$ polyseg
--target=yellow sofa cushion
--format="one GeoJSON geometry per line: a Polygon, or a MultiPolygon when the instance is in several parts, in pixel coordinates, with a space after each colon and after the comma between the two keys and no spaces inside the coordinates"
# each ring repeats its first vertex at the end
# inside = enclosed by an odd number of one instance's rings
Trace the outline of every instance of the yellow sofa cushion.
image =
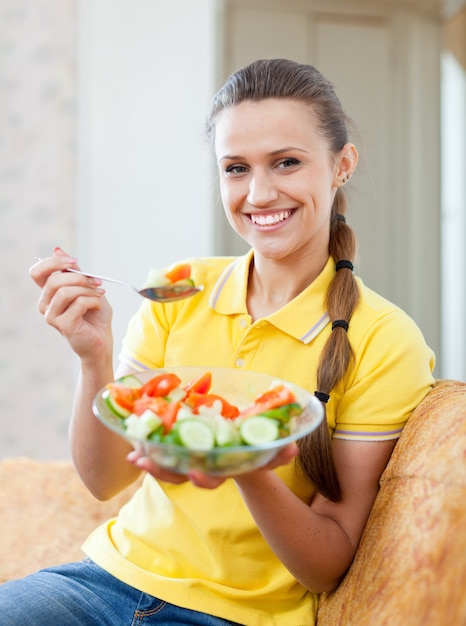
{"type": "Polygon", "coordinates": [[[107,502],[99,502],[86,489],[70,461],[36,461],[26,458],[11,458],[0,462],[0,570],[0,583],[10,579],[24,576],[40,568],[83,558],[80,546],[88,534],[101,522],[114,515],[137,487],[138,483],[107,502]]]}

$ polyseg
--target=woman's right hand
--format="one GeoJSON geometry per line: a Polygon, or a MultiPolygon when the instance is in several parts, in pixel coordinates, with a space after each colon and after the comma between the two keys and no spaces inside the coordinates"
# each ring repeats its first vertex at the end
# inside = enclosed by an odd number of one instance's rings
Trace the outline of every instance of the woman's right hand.
{"type": "Polygon", "coordinates": [[[104,295],[105,291],[101,287],[101,281],[75,273],[65,271],[70,268],[78,268],[77,261],[59,248],[55,248],[52,256],[40,260],[30,268],[30,276],[41,289],[41,294],[38,304],[38,308],[48,324],[58,330],[67,340],[74,351],[82,360],[95,359],[112,350],[113,342],[111,327],[112,310],[104,295]]]}
{"type": "Polygon", "coordinates": [[[40,260],[30,268],[30,275],[41,290],[38,307],[48,324],[58,330],[66,339],[76,354],[80,357],[81,364],[72,410],[69,430],[71,453],[74,464],[84,483],[95,497],[102,500],[110,498],[134,481],[140,473],[139,469],[126,462],[126,457],[131,447],[124,439],[104,426],[95,416],[92,409],[92,402],[97,392],[106,384],[114,379],[113,362],[112,310],[100,285],[100,281],[67,270],[71,268],[78,268],[77,261],[59,248],[55,248],[52,256],[40,260]]]}

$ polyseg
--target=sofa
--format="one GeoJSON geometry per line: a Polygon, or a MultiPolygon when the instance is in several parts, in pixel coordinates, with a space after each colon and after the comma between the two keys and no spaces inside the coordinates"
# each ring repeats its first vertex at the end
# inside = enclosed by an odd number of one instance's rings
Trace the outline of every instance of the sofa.
{"type": "MultiPolygon", "coordinates": [[[[411,416],[380,480],[380,489],[353,562],[337,590],[320,596],[317,626],[466,626],[466,383],[452,380],[438,380],[432,390],[411,416]]],[[[0,514],[0,582],[29,573],[41,567],[81,558],[80,544],[96,525],[114,514],[139,485],[135,484],[108,502],[98,502],[85,490],[70,461],[40,461],[24,458],[10,458],[0,462],[1,499],[0,514]]]]}

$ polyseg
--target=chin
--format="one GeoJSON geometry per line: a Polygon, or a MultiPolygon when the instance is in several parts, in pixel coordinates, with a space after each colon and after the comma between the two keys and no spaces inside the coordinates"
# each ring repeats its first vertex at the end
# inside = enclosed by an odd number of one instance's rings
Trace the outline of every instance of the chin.
{"type": "Polygon", "coordinates": [[[287,257],[290,255],[290,248],[281,246],[267,246],[259,245],[257,246],[252,243],[251,246],[256,253],[269,260],[278,261],[287,257]]]}

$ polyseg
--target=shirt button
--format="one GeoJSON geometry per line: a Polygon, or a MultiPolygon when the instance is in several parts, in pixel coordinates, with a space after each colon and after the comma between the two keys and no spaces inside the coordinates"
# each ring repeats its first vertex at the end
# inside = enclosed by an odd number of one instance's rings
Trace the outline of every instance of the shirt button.
{"type": "Polygon", "coordinates": [[[237,367],[244,367],[244,360],[240,358],[238,359],[237,359],[235,363],[237,367]]]}
{"type": "Polygon", "coordinates": [[[245,319],[241,319],[240,321],[240,325],[243,329],[247,327],[247,321],[245,319]]]}

